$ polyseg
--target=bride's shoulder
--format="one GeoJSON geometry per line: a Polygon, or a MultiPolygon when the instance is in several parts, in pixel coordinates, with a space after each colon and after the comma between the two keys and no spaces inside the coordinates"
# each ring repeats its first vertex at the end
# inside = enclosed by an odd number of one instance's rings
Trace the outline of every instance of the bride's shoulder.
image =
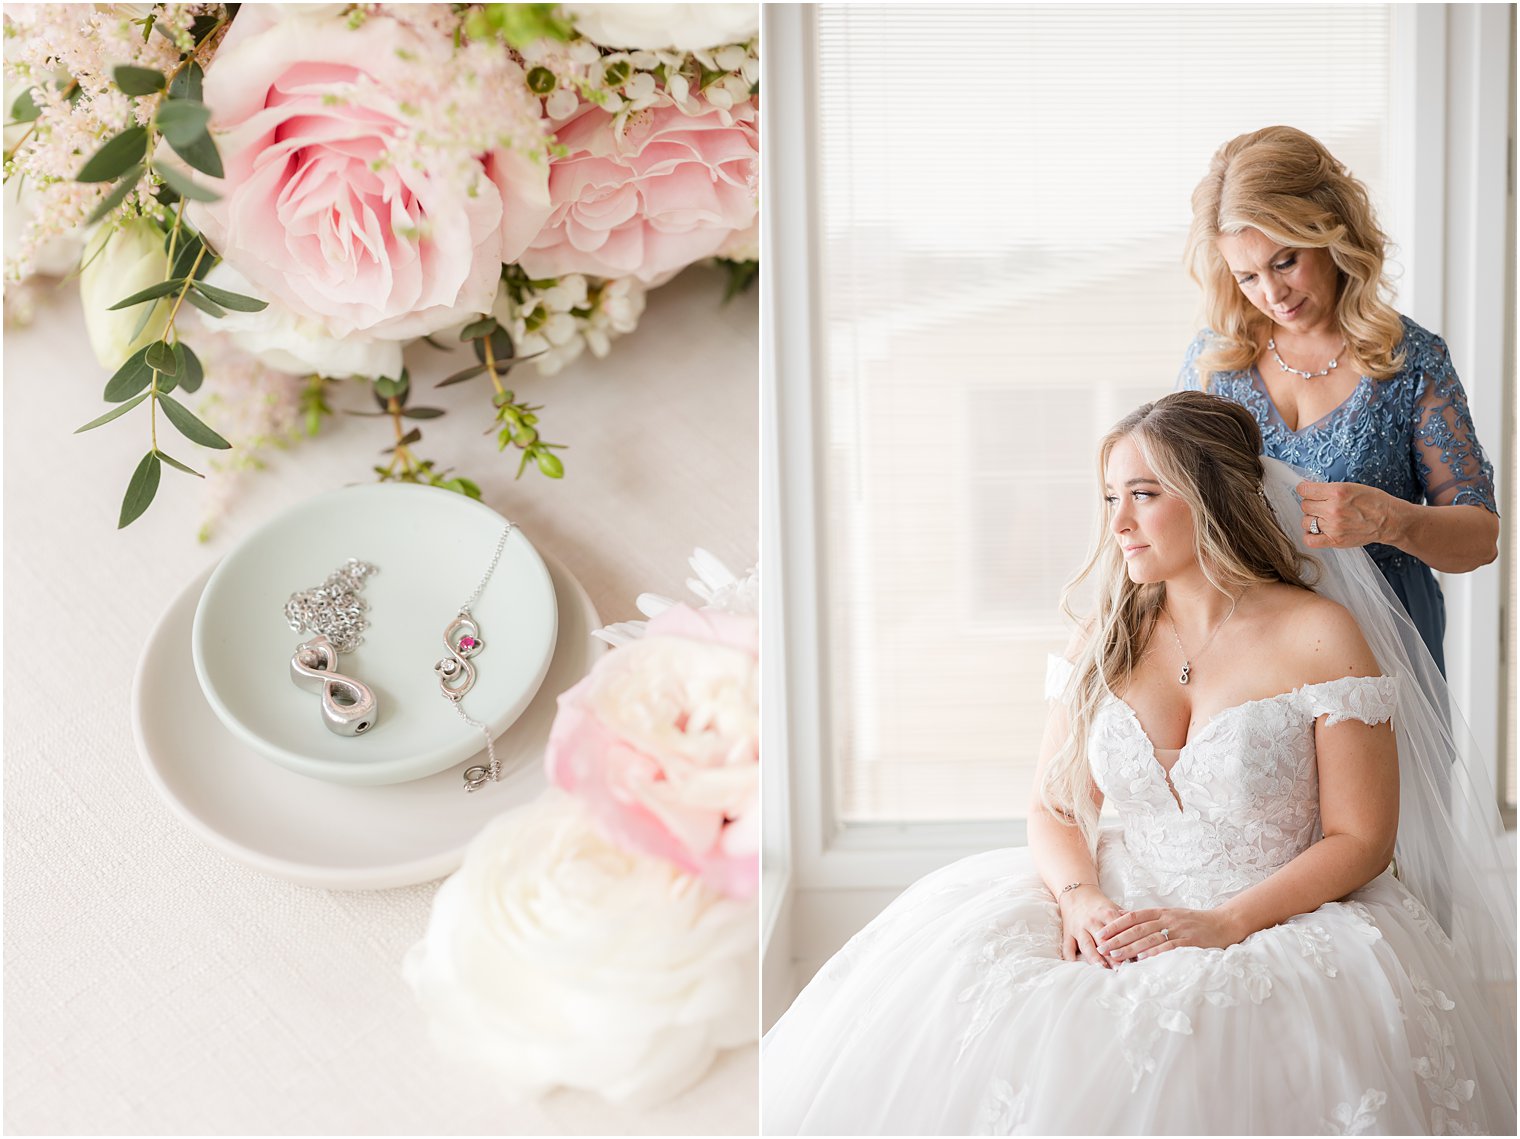
{"type": "Polygon", "coordinates": [[[1279,659],[1287,662],[1301,684],[1314,684],[1350,676],[1375,676],[1381,671],[1354,617],[1343,605],[1305,589],[1284,584],[1268,587],[1270,594],[1265,600],[1269,620],[1266,624],[1276,641],[1273,647],[1279,659]]]}

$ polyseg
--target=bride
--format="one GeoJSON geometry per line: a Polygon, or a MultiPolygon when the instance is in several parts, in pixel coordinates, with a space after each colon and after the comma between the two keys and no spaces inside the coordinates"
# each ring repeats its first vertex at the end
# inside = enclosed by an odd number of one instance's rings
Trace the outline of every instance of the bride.
{"type": "Polygon", "coordinates": [[[1485,796],[1429,655],[1361,550],[1307,553],[1278,524],[1297,517],[1292,468],[1262,457],[1259,427],[1236,403],[1183,391],[1139,408],[1104,437],[1100,460],[1108,516],[1104,541],[1076,582],[1097,575],[1098,611],[1048,672],[1051,701],[1028,845],[969,857],[918,881],[829,961],[764,1040],[761,1129],[766,1133],[1082,1133],[1515,1134],[1514,903],[1490,792],[1485,796]],[[1115,824],[1098,826],[1105,803],[1115,824]]]}

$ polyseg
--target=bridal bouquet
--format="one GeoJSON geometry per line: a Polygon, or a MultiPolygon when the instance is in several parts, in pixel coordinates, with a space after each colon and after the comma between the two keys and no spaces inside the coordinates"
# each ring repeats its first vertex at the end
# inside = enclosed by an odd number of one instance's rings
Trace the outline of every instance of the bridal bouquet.
{"type": "MultiPolygon", "coordinates": [[[[110,408],[81,432],[136,412],[152,442],[128,483],[119,525],[132,523],[153,501],[163,465],[198,474],[166,449],[159,417],[192,443],[221,451],[232,445],[187,399],[221,374],[249,378],[313,435],[329,413],[329,384],[352,379],[367,384],[392,429],[380,478],[429,483],[479,497],[476,484],[416,455],[423,423],[445,411],[417,403],[402,349],[416,341],[469,344],[475,360],[438,385],[479,381],[482,417],[499,448],[553,479],[564,473],[559,446],[541,435],[540,411],[506,384],[520,362],[553,374],[586,350],[600,356],[637,325],[646,293],[697,260],[719,259],[730,267],[731,290],[749,281],[757,255],[757,5],[475,4],[6,5],[6,294],[8,315],[23,315],[35,276],[76,272],[91,345],[110,376],[103,395],[110,408]]],[[[255,434],[278,435],[281,415],[267,416],[255,434]]]]}
{"type": "Polygon", "coordinates": [[[755,576],[738,579],[700,550],[694,560],[706,606],[698,610],[646,594],[639,603],[655,619],[603,631],[617,644],[583,681],[563,694],[545,758],[553,787],[541,798],[498,819],[475,839],[460,870],[439,888],[426,938],[407,957],[406,972],[442,1045],[490,1064],[499,1083],[522,1098],[563,1086],[592,1091],[614,1102],[646,1107],[677,1094],[700,1078],[719,1051],[755,1040],[758,990],[758,647],[755,576]]]}

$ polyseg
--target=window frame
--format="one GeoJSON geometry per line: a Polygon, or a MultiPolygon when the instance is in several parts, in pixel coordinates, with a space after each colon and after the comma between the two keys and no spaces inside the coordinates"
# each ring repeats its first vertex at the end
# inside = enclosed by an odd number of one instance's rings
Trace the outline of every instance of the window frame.
{"type": "MultiPolygon", "coordinates": [[[[827,675],[830,645],[821,605],[827,580],[821,497],[822,343],[817,307],[821,229],[816,182],[816,12],[812,6],[765,6],[767,61],[766,217],[788,220],[766,226],[770,312],[764,404],[775,408],[762,439],[768,572],[781,586],[765,620],[768,687],[767,779],[784,765],[789,827],[788,912],[794,893],[867,892],[879,897],[958,857],[1026,841],[1023,823],[969,820],[940,823],[840,823],[835,813],[827,675]],[[769,714],[778,691],[785,701],[784,723],[769,714]]],[[[1483,249],[1473,236],[1508,224],[1509,86],[1513,10],[1507,5],[1392,6],[1392,71],[1395,76],[1389,143],[1389,231],[1400,235],[1399,308],[1458,344],[1457,366],[1480,422],[1494,426],[1481,436],[1502,480],[1509,442],[1500,428],[1513,361],[1506,342],[1505,291],[1482,285],[1505,280],[1505,251],[1500,242],[1483,249]],[[1422,159],[1446,154],[1446,164],[1422,159]]],[[[1494,769],[1491,774],[1502,795],[1499,755],[1504,710],[1499,611],[1503,585],[1498,565],[1443,579],[1449,611],[1448,659],[1454,691],[1494,769]]],[[[794,929],[793,957],[805,959],[830,953],[859,922],[844,915],[833,930],[794,929]]],[[[818,911],[817,898],[805,898],[803,909],[818,911]]]]}

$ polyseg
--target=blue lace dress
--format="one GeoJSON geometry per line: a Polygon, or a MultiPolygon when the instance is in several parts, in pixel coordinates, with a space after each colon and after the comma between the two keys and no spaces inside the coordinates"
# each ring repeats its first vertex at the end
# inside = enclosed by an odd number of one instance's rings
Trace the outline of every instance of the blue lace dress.
{"type": "MultiPolygon", "coordinates": [[[[1214,373],[1207,390],[1241,404],[1254,415],[1262,431],[1265,453],[1313,473],[1322,482],[1360,482],[1412,503],[1436,505],[1475,504],[1497,514],[1492,466],[1480,446],[1464,392],[1443,339],[1403,316],[1405,365],[1395,376],[1380,382],[1363,376],[1350,397],[1328,415],[1297,430],[1290,430],[1270,398],[1258,369],[1214,373]]],[[[1416,557],[1389,545],[1373,544],[1365,548],[1402,602],[1444,674],[1445,601],[1431,569],[1416,557]]],[[[1211,333],[1205,329],[1190,344],[1178,380],[1178,389],[1202,388],[1195,364],[1211,333]]]]}

